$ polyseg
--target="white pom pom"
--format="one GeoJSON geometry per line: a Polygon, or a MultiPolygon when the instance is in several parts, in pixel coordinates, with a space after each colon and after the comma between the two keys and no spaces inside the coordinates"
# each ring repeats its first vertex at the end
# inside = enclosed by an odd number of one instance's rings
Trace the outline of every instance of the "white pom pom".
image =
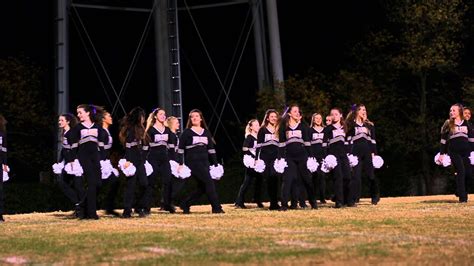
{"type": "MultiPolygon", "coordinates": [[[[439,161],[440,153],[437,153],[434,158],[434,162],[438,165],[445,167],[447,167],[451,165],[451,160],[449,155],[445,154],[444,154],[442,163],[439,161]]],[[[471,163],[472,165],[472,160],[470,156],[471,163]]],[[[472,157],[472,152],[471,155],[472,157]]]]}
{"type": "Polygon", "coordinates": [[[381,156],[375,155],[372,159],[374,168],[378,169],[382,167],[384,163],[384,161],[381,156]]]}
{"type": "Polygon", "coordinates": [[[358,157],[351,154],[347,154],[347,155],[349,162],[350,166],[353,167],[357,166],[358,162],[359,162],[358,157]]]}
{"type": "Polygon", "coordinates": [[[191,171],[189,167],[183,164],[180,169],[178,174],[181,179],[186,179],[190,177],[191,175],[191,171]]]}
{"type": "Polygon", "coordinates": [[[169,162],[171,170],[172,175],[174,175],[174,176],[179,178],[178,168],[179,164],[175,161],[174,160],[170,160],[169,162]]]}
{"type": "Polygon", "coordinates": [[[328,168],[326,163],[323,161],[321,165],[321,171],[325,173],[328,173],[332,170],[328,168]]]}
{"type": "Polygon", "coordinates": [[[257,161],[256,159],[255,166],[255,171],[259,173],[263,173],[265,169],[266,166],[264,161],[260,159],[258,159],[257,161]]]}
{"type": "Polygon", "coordinates": [[[119,177],[119,171],[117,169],[113,168],[112,171],[113,175],[117,177],[119,177]]]}
{"type": "Polygon", "coordinates": [[[119,166],[120,170],[124,173],[125,176],[131,176],[135,175],[136,171],[136,168],[133,163],[129,162],[129,163],[128,167],[125,167],[125,165],[127,162],[127,160],[125,159],[120,159],[119,162],[119,166]]]}
{"type": "MultiPolygon", "coordinates": [[[[471,152],[469,157],[471,165],[474,165],[474,151],[472,152],[471,152]]],[[[444,162],[444,159],[443,160],[444,162]]]]}
{"type": "Polygon", "coordinates": [[[280,159],[276,159],[274,162],[274,168],[277,173],[284,173],[284,169],[289,166],[284,158],[280,159]]]}
{"type": "Polygon", "coordinates": [[[153,168],[151,164],[146,160],[144,165],[145,167],[147,177],[148,176],[150,176],[153,172],[153,168]]]}
{"type": "Polygon", "coordinates": [[[6,172],[4,169],[2,177],[3,182],[7,182],[9,179],[9,174],[8,174],[10,171],[10,169],[7,165],[6,170],[6,172]]]}
{"type": "Polygon", "coordinates": [[[329,171],[333,169],[338,165],[337,158],[335,156],[330,154],[331,155],[327,155],[323,161],[323,164],[326,164],[326,168],[330,170],[329,171]]]}
{"type": "Polygon", "coordinates": [[[211,178],[215,180],[220,180],[224,173],[223,165],[219,164],[216,166],[212,165],[209,167],[210,171],[211,178]]]}
{"type": "Polygon", "coordinates": [[[113,172],[114,168],[113,168],[111,163],[110,160],[102,160],[100,161],[101,169],[102,179],[108,179],[113,172]]]}
{"type": "Polygon", "coordinates": [[[65,165],[64,170],[65,170],[67,174],[78,176],[82,176],[83,174],[83,169],[78,160],[76,158],[74,161],[69,163],[65,165]]]}
{"type": "Polygon", "coordinates": [[[61,161],[63,162],[53,164],[52,166],[54,174],[61,174],[63,170],[65,165],[64,166],[64,161],[61,161]]]}
{"type": "Polygon", "coordinates": [[[315,158],[313,157],[309,157],[307,161],[307,169],[312,173],[316,172],[319,165],[319,164],[315,158]]]}
{"type": "Polygon", "coordinates": [[[245,167],[250,168],[254,168],[255,166],[255,159],[251,156],[246,154],[246,155],[243,156],[243,162],[245,166],[245,167]]]}

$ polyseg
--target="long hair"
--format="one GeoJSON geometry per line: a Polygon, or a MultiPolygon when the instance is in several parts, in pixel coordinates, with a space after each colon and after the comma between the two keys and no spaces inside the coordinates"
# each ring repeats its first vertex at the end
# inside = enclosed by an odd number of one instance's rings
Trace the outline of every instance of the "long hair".
{"type": "Polygon", "coordinates": [[[251,119],[247,124],[245,130],[245,137],[246,137],[251,134],[251,127],[253,123],[259,121],[256,119],[251,119]]]}
{"type": "Polygon", "coordinates": [[[82,108],[85,112],[89,112],[90,113],[89,115],[90,119],[93,123],[97,123],[100,125],[102,125],[102,121],[104,114],[104,109],[103,107],[90,104],[79,104],[76,109],[82,108]]]}
{"type": "MultiPolygon", "coordinates": [[[[155,124],[156,120],[156,118],[155,118],[157,114],[160,110],[165,110],[161,108],[155,108],[148,116],[146,123],[146,127],[144,131],[144,134],[147,135],[148,130],[155,124]]],[[[166,121],[165,122],[166,124],[166,121]]]]}
{"type": "MultiPolygon", "coordinates": [[[[452,134],[454,132],[455,124],[455,119],[453,118],[448,118],[443,125],[442,129],[442,133],[446,133],[448,129],[452,134]]],[[[461,120],[464,120],[464,116],[463,111],[464,113],[464,108],[462,104],[458,103],[451,105],[453,106],[457,106],[459,109],[459,113],[461,120]]]]}
{"type": "MultiPolygon", "coordinates": [[[[296,104],[291,104],[287,109],[285,113],[283,114],[279,124],[279,134],[284,134],[286,129],[290,126],[289,125],[290,118],[289,114],[294,107],[300,107],[296,104]]],[[[303,122],[301,117],[300,123],[301,122],[303,122]]]]}
{"type": "Polygon", "coordinates": [[[200,115],[201,119],[201,124],[200,126],[205,129],[208,130],[208,128],[203,115],[201,111],[198,109],[194,109],[190,111],[188,117],[186,128],[190,128],[192,127],[191,114],[194,113],[198,113],[200,115]]]}
{"type": "Polygon", "coordinates": [[[119,135],[119,139],[122,144],[125,145],[127,137],[128,132],[133,131],[134,135],[137,140],[142,140],[146,141],[148,138],[144,135],[145,129],[142,121],[145,117],[145,111],[140,107],[135,107],[123,118],[121,122],[121,126],[119,135]]]}
{"type": "Polygon", "coordinates": [[[174,116],[170,116],[168,117],[167,118],[165,122],[165,126],[169,128],[170,128],[171,122],[171,121],[179,119],[178,118],[174,116]]]}
{"type": "MultiPolygon", "coordinates": [[[[78,123],[78,121],[76,117],[73,114],[69,113],[64,113],[59,116],[65,117],[64,118],[69,124],[70,128],[74,128],[78,123]]],[[[64,129],[62,129],[62,134],[64,134],[64,129]]]]}
{"type": "Polygon", "coordinates": [[[322,114],[317,112],[313,114],[311,118],[310,128],[311,126],[311,128],[315,126],[315,124],[314,120],[317,115],[320,115],[321,117],[321,125],[319,126],[323,127],[325,126],[322,114]]]}
{"type": "Polygon", "coordinates": [[[0,114],[0,132],[1,132],[5,134],[6,132],[6,124],[8,123],[4,116],[0,114]]]}

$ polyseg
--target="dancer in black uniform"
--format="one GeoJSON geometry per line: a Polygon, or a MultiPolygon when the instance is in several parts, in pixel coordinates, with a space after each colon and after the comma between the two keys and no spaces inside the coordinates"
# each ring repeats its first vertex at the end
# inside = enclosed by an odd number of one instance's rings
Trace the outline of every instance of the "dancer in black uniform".
{"type": "Polygon", "coordinates": [[[101,108],[87,104],[82,104],[77,107],[77,115],[81,123],[70,130],[70,135],[68,139],[69,145],[71,145],[72,151],[69,162],[78,159],[83,169],[85,178],[87,185],[85,204],[81,207],[85,208],[85,212],[81,211],[79,217],[81,219],[99,219],[96,212],[97,208],[96,196],[97,194],[97,186],[101,179],[101,172],[100,159],[104,157],[104,148],[101,144],[108,144],[108,137],[106,131],[101,127],[103,113],[101,108]]]}
{"type": "Polygon", "coordinates": [[[471,166],[469,157],[471,152],[474,150],[474,136],[472,126],[463,118],[463,107],[459,104],[454,104],[450,109],[449,118],[442,127],[441,132],[441,144],[439,160],[442,164],[444,158],[444,154],[448,153],[451,159],[451,161],[457,173],[456,178],[456,194],[459,198],[459,202],[464,203],[468,201],[468,194],[465,185],[470,171],[465,171],[471,166]]]}
{"type": "Polygon", "coordinates": [[[279,133],[280,150],[279,157],[283,158],[287,161],[288,167],[284,170],[281,189],[281,206],[280,210],[285,211],[288,209],[288,202],[293,184],[299,179],[305,187],[309,202],[313,209],[317,209],[317,205],[314,194],[314,186],[312,180],[311,174],[307,167],[307,162],[309,157],[312,157],[310,146],[309,128],[304,124],[298,105],[291,105],[288,110],[287,114],[280,124],[279,133]]]}
{"type": "Polygon", "coordinates": [[[148,194],[146,195],[148,208],[151,207],[154,198],[153,193],[156,189],[157,177],[160,173],[161,181],[161,191],[163,202],[163,209],[171,213],[175,213],[175,209],[172,205],[172,186],[173,182],[171,174],[170,160],[176,160],[175,149],[177,143],[176,136],[169,128],[165,126],[166,120],[166,111],[157,107],[149,116],[147,120],[146,134],[148,134],[149,142],[147,146],[147,159],[153,168],[153,173],[148,178],[148,180],[150,189],[147,190],[148,194]]]}
{"type": "MultiPolygon", "coordinates": [[[[240,188],[235,204],[236,208],[246,208],[245,204],[245,194],[254,179],[255,181],[254,200],[259,208],[263,208],[264,207],[261,200],[262,179],[261,174],[257,173],[254,168],[245,168],[245,175],[243,183],[240,188]]],[[[245,139],[243,145],[243,154],[250,156],[254,159],[256,158],[257,135],[260,128],[259,123],[257,119],[251,119],[247,124],[245,131],[245,139]]]]}
{"type": "MultiPolygon", "coordinates": [[[[84,181],[82,176],[76,176],[68,174],[63,169],[62,173],[57,175],[57,181],[59,186],[65,195],[74,205],[75,215],[77,218],[80,213],[81,207],[81,202],[85,197],[84,181]]],[[[75,127],[78,123],[76,117],[72,114],[66,113],[59,116],[58,120],[58,124],[62,131],[62,146],[59,158],[58,163],[71,161],[71,157],[72,152],[71,145],[68,144],[68,140],[70,133],[70,129],[75,127]]]]}
{"type": "MultiPolygon", "coordinates": [[[[180,123],[179,119],[173,116],[169,116],[166,120],[166,125],[175,136],[176,138],[175,152],[175,156],[177,156],[177,154],[179,143],[180,131],[179,133],[180,127],[180,123]]],[[[185,180],[183,179],[172,177],[172,206],[170,207],[174,208],[174,203],[178,201],[178,197],[177,199],[178,194],[182,189],[185,184],[185,180]]],[[[161,202],[162,207],[164,204],[164,200],[162,195],[161,202]]],[[[175,157],[174,160],[177,160],[177,157],[175,157]]],[[[164,210],[164,208],[161,209],[164,210]]]]}
{"type": "MultiPolygon", "coordinates": [[[[7,121],[4,117],[4,116],[0,114],[0,165],[2,168],[2,176],[4,171],[7,171],[8,168],[7,163],[7,140],[6,127],[7,121]]],[[[0,180],[0,223],[1,223],[5,221],[3,216],[4,210],[4,206],[3,185],[3,176],[0,180]]]]}
{"type": "Polygon", "coordinates": [[[351,180],[351,169],[347,155],[348,151],[348,143],[346,137],[345,126],[342,118],[343,116],[341,109],[337,108],[333,108],[331,111],[332,121],[333,121],[331,125],[325,127],[323,132],[324,134],[323,144],[327,145],[327,153],[335,156],[337,160],[337,165],[333,170],[335,201],[336,202],[335,207],[340,208],[345,204],[350,207],[355,206],[351,192],[350,182],[351,180]]]}
{"type": "Polygon", "coordinates": [[[183,211],[183,213],[190,213],[190,207],[194,201],[200,198],[205,192],[212,207],[212,213],[224,213],[218,199],[218,197],[214,181],[211,177],[209,170],[210,165],[209,160],[213,165],[217,166],[216,150],[214,148],[214,141],[208,129],[203,117],[202,112],[194,108],[189,114],[187,125],[179,140],[178,157],[178,162],[180,165],[178,171],[180,171],[184,162],[191,170],[191,175],[194,177],[198,184],[197,189],[188,196],[180,205],[180,207],[183,211]]]}
{"type": "Polygon", "coordinates": [[[278,201],[278,175],[273,166],[274,162],[278,156],[279,143],[278,132],[279,115],[277,111],[273,109],[270,109],[266,111],[260,130],[259,129],[257,136],[257,159],[263,160],[265,164],[265,169],[262,176],[267,183],[268,194],[270,198],[270,210],[279,210],[280,208],[278,201]]]}
{"type": "Polygon", "coordinates": [[[147,179],[144,163],[144,153],[142,149],[143,145],[147,142],[147,137],[144,126],[145,118],[145,111],[140,107],[135,107],[123,118],[119,136],[120,141],[125,148],[125,168],[129,167],[131,162],[136,168],[136,173],[132,176],[127,176],[126,187],[124,197],[124,210],[122,216],[124,218],[132,218],[132,208],[135,198],[135,187],[138,180],[141,196],[137,203],[137,211],[140,217],[145,217],[147,214],[145,210],[147,207],[147,200],[146,196],[151,188],[148,187],[148,177],[147,179]]]}
{"type": "Polygon", "coordinates": [[[353,177],[351,181],[351,189],[354,202],[358,203],[361,196],[362,179],[361,177],[363,172],[368,177],[372,204],[376,206],[380,199],[379,192],[378,183],[375,177],[372,159],[377,153],[375,135],[375,128],[373,123],[368,120],[366,108],[363,104],[358,105],[354,105],[346,120],[347,132],[347,139],[351,148],[350,153],[358,157],[358,163],[353,170],[353,177]]]}
{"type": "Polygon", "coordinates": [[[324,132],[324,125],[322,119],[322,115],[318,113],[314,113],[312,116],[310,131],[311,145],[312,153],[316,159],[320,166],[318,167],[317,171],[312,174],[314,184],[317,184],[319,191],[319,195],[320,203],[326,203],[325,197],[326,185],[325,181],[326,177],[325,173],[321,169],[321,164],[323,160],[326,155],[326,147],[323,147],[324,132]]]}
{"type": "MultiPolygon", "coordinates": [[[[118,217],[121,215],[115,211],[115,200],[118,193],[119,185],[119,176],[117,171],[109,176],[109,178],[101,181],[101,187],[108,186],[109,190],[106,196],[105,201],[105,213],[113,216],[118,217]]],[[[105,158],[102,158],[102,160],[111,160],[111,154],[113,143],[113,139],[109,128],[113,123],[113,119],[110,113],[104,110],[102,122],[102,128],[106,131],[108,138],[108,143],[104,145],[104,150],[105,158]]]]}

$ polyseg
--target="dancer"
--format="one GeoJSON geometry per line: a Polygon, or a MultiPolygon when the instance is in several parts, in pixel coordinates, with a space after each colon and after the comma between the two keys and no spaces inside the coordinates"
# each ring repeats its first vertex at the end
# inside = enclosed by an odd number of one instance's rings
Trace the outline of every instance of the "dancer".
{"type": "Polygon", "coordinates": [[[151,188],[147,190],[147,207],[150,208],[153,201],[153,193],[156,188],[158,174],[160,174],[161,180],[161,191],[163,202],[163,209],[171,213],[175,213],[175,209],[172,205],[172,186],[173,182],[171,173],[170,160],[176,160],[175,151],[177,141],[176,140],[176,136],[169,128],[165,126],[166,120],[166,111],[160,108],[156,108],[149,115],[145,132],[150,140],[148,144],[147,160],[153,166],[153,173],[148,178],[148,186],[151,188]]]}
{"type": "Polygon", "coordinates": [[[311,157],[309,130],[302,120],[302,118],[299,107],[296,105],[291,105],[288,110],[288,112],[280,124],[279,135],[280,148],[279,157],[285,159],[288,165],[288,167],[284,170],[281,189],[281,211],[286,211],[288,208],[288,201],[291,193],[292,185],[297,185],[298,179],[302,182],[306,190],[309,202],[313,209],[317,209],[317,204],[314,195],[314,186],[311,178],[311,174],[307,167],[308,158],[311,157]]]}
{"type": "Polygon", "coordinates": [[[145,129],[143,125],[145,121],[145,111],[140,107],[135,107],[123,118],[119,136],[120,141],[125,148],[125,158],[126,162],[123,167],[126,169],[132,165],[137,169],[134,174],[126,177],[126,185],[124,197],[124,210],[121,218],[132,218],[132,208],[135,198],[135,187],[138,180],[141,196],[137,203],[137,211],[140,217],[148,216],[144,209],[147,207],[147,196],[149,192],[148,181],[145,170],[144,161],[144,156],[142,148],[146,141],[145,129]]]}
{"type": "MultiPolygon", "coordinates": [[[[255,180],[255,184],[254,199],[257,204],[258,208],[264,208],[263,204],[261,200],[262,178],[260,174],[250,167],[245,169],[245,175],[243,183],[240,188],[235,204],[236,208],[246,208],[245,204],[245,194],[253,181],[255,180]]],[[[255,161],[256,157],[257,135],[260,128],[259,123],[257,119],[251,119],[247,124],[245,131],[245,139],[243,145],[243,149],[244,155],[250,156],[255,161]]]]}
{"type": "Polygon", "coordinates": [[[351,147],[351,151],[350,153],[358,157],[358,163],[353,170],[353,177],[351,181],[351,189],[354,202],[358,203],[361,196],[362,177],[362,172],[368,177],[370,185],[371,204],[377,205],[380,199],[379,192],[378,183],[375,177],[372,159],[377,153],[375,135],[375,129],[374,125],[367,117],[366,107],[362,104],[358,105],[353,105],[351,111],[348,115],[346,120],[347,130],[347,139],[351,147]]]}
{"type": "MultiPolygon", "coordinates": [[[[322,115],[319,113],[314,113],[312,116],[310,129],[311,145],[312,153],[321,166],[323,160],[326,155],[325,147],[323,147],[324,132],[324,124],[322,119],[322,115]]],[[[313,178],[313,182],[318,185],[317,186],[319,190],[319,199],[322,204],[326,203],[325,196],[326,198],[326,183],[325,181],[326,177],[325,173],[321,169],[321,167],[318,167],[318,170],[312,174],[313,178]]]]}
{"type": "Polygon", "coordinates": [[[468,195],[465,184],[470,172],[466,170],[471,167],[469,156],[474,149],[474,136],[471,125],[464,119],[463,112],[463,106],[460,104],[455,104],[450,107],[449,118],[443,125],[441,131],[441,142],[439,161],[441,164],[445,158],[445,154],[449,154],[452,163],[456,171],[456,190],[455,195],[459,198],[459,202],[464,203],[468,202],[468,195]]]}
{"type": "Polygon", "coordinates": [[[270,203],[269,210],[279,210],[280,206],[278,203],[278,175],[273,166],[274,162],[278,156],[279,142],[278,133],[279,113],[274,109],[268,109],[265,114],[262,125],[257,134],[257,159],[261,159],[265,164],[265,168],[262,176],[267,183],[268,194],[270,199],[270,203]]]}
{"type": "Polygon", "coordinates": [[[186,165],[191,169],[191,173],[197,182],[199,186],[179,205],[185,214],[190,213],[190,208],[193,202],[198,199],[205,193],[212,207],[212,213],[224,213],[219,202],[214,180],[212,179],[209,171],[211,162],[212,165],[217,165],[216,151],[214,148],[214,141],[208,129],[201,111],[196,108],[190,111],[186,128],[179,139],[178,158],[179,167],[178,172],[182,169],[182,165],[186,162],[186,165]]]}

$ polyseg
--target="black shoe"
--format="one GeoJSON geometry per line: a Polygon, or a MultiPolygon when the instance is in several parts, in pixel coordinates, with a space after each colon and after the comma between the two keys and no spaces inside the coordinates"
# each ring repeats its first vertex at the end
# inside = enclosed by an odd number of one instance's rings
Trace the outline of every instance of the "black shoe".
{"type": "Polygon", "coordinates": [[[120,214],[114,210],[113,209],[111,210],[106,210],[105,214],[106,213],[108,215],[110,215],[116,217],[120,217],[120,214]]]}
{"type": "Polygon", "coordinates": [[[325,199],[321,199],[320,202],[320,204],[326,204],[327,203],[325,199]]]}
{"type": "Polygon", "coordinates": [[[277,204],[270,204],[269,209],[270,210],[279,210],[280,208],[281,207],[277,204]]]}
{"type": "Polygon", "coordinates": [[[86,218],[85,211],[80,205],[76,205],[74,214],[76,218],[80,219],[84,219],[86,218]]]}
{"type": "Polygon", "coordinates": [[[99,220],[99,216],[96,214],[91,214],[93,215],[88,215],[87,219],[94,220],[99,220]]]}
{"type": "Polygon", "coordinates": [[[289,208],[285,206],[281,206],[278,211],[287,211],[288,209],[289,208]]]}
{"type": "Polygon", "coordinates": [[[357,207],[356,203],[352,202],[351,202],[347,204],[347,207],[357,207]]]}
{"type": "Polygon", "coordinates": [[[373,205],[377,205],[380,200],[380,198],[378,197],[373,197],[371,200],[371,204],[373,205]]]}
{"type": "Polygon", "coordinates": [[[262,202],[257,202],[257,207],[260,208],[264,208],[264,206],[262,202]]]}
{"type": "Polygon", "coordinates": [[[336,197],[334,194],[332,197],[331,195],[331,200],[332,202],[336,202],[336,197]]]}
{"type": "Polygon", "coordinates": [[[146,217],[147,216],[146,211],[145,209],[139,209],[138,212],[139,217],[142,218],[146,217]]]}
{"type": "Polygon", "coordinates": [[[213,210],[212,211],[213,214],[224,214],[225,213],[222,208],[221,209],[213,210]]]}
{"type": "Polygon", "coordinates": [[[124,211],[121,217],[124,218],[130,218],[132,217],[131,213],[132,214],[130,210],[124,210],[124,211]]]}
{"type": "Polygon", "coordinates": [[[459,197],[459,202],[462,203],[467,203],[468,199],[466,195],[465,197],[459,197]]]}
{"type": "Polygon", "coordinates": [[[318,209],[317,203],[315,200],[314,202],[309,205],[311,205],[311,209],[318,209]]]}
{"type": "Polygon", "coordinates": [[[151,215],[151,208],[144,208],[143,211],[146,217],[147,216],[151,215]]]}
{"type": "Polygon", "coordinates": [[[174,213],[176,212],[176,208],[172,205],[170,205],[163,208],[164,211],[168,211],[168,212],[173,214],[174,213]]]}
{"type": "Polygon", "coordinates": [[[244,203],[236,203],[235,206],[236,208],[241,209],[246,209],[247,208],[244,203]]]}
{"type": "Polygon", "coordinates": [[[180,205],[180,209],[182,209],[184,215],[185,214],[190,214],[190,207],[187,205],[183,203],[180,205]]]}
{"type": "Polygon", "coordinates": [[[334,209],[335,208],[341,208],[344,206],[340,203],[336,202],[334,209]]]}
{"type": "Polygon", "coordinates": [[[2,214],[1,216],[0,214],[0,223],[5,222],[5,221],[2,214]]]}
{"type": "Polygon", "coordinates": [[[359,203],[360,201],[359,197],[358,199],[355,199],[355,203],[359,203]]]}

